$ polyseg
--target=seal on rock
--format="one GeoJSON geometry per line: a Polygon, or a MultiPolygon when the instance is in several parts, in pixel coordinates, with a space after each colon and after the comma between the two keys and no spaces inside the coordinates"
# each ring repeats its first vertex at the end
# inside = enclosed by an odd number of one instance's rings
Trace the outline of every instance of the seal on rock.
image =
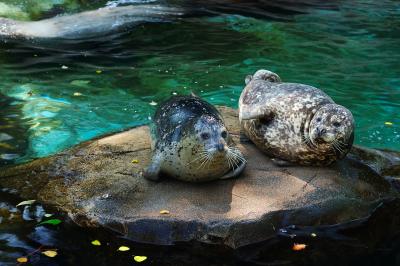
{"type": "Polygon", "coordinates": [[[351,112],[343,106],[337,104],[325,93],[314,87],[302,84],[281,82],[280,76],[267,70],[259,70],[252,76],[247,76],[245,81],[246,85],[239,98],[239,118],[245,135],[260,149],[275,160],[279,164],[295,163],[302,165],[328,165],[337,160],[342,158],[348,153],[352,146],[354,138],[354,120],[351,112]]]}
{"type": "Polygon", "coordinates": [[[246,161],[240,151],[235,145],[231,137],[224,124],[222,117],[215,107],[196,96],[176,96],[160,105],[155,114],[153,121],[152,139],[153,141],[153,156],[150,164],[144,173],[144,177],[151,180],[158,180],[161,173],[180,180],[192,182],[200,182],[218,179],[224,179],[238,176],[244,169],[246,165],[246,161]]]}

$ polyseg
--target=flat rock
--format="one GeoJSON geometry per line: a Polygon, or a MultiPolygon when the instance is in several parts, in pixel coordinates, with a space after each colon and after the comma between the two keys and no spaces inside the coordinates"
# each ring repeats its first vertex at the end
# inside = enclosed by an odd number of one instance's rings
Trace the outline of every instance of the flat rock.
{"type": "Polygon", "coordinates": [[[225,245],[235,248],[265,240],[275,234],[278,229],[292,224],[304,226],[330,225],[344,223],[370,215],[377,206],[386,200],[399,197],[397,186],[400,175],[400,153],[355,147],[346,158],[328,167],[277,167],[250,142],[240,143],[237,112],[232,109],[220,107],[228,128],[248,161],[247,168],[239,178],[198,184],[186,183],[166,178],[157,183],[146,180],[142,177],[142,172],[151,159],[149,128],[146,125],[86,142],[50,157],[35,160],[28,163],[3,169],[0,174],[0,187],[15,189],[21,197],[27,199],[36,199],[45,204],[52,205],[65,212],[77,223],[82,226],[102,226],[116,231],[135,241],[157,244],[172,244],[179,241],[198,241],[225,245]],[[170,214],[160,214],[160,210],[168,210],[170,214]]]}

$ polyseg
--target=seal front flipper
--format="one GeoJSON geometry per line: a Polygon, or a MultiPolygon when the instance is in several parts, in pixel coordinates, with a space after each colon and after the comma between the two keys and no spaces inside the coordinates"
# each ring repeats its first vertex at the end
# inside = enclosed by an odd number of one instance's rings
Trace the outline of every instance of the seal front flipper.
{"type": "Polygon", "coordinates": [[[239,166],[226,174],[219,179],[226,179],[238,177],[243,171],[245,168],[247,164],[247,162],[246,161],[242,161],[239,166]]]}
{"type": "Polygon", "coordinates": [[[161,163],[162,161],[159,155],[157,154],[155,154],[152,159],[151,163],[150,164],[147,168],[144,173],[144,177],[149,180],[156,181],[158,181],[160,177],[159,175],[160,173],[161,167],[161,163]]]}
{"type": "Polygon", "coordinates": [[[266,121],[272,120],[273,116],[274,116],[272,111],[264,106],[256,106],[253,108],[247,108],[243,107],[240,111],[239,115],[239,119],[240,121],[247,120],[256,119],[260,119],[266,121]]]}
{"type": "Polygon", "coordinates": [[[272,161],[274,165],[281,167],[285,167],[294,166],[294,164],[288,161],[281,159],[275,158],[271,158],[271,162],[272,161]]]}

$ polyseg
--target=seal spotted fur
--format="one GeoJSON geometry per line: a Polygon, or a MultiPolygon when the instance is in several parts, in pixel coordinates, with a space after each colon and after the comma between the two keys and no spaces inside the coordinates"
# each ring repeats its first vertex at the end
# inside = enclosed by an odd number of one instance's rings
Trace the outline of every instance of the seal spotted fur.
{"type": "Polygon", "coordinates": [[[317,88],[303,84],[291,83],[283,83],[278,75],[267,70],[259,70],[252,76],[245,77],[246,86],[242,92],[239,101],[239,118],[245,134],[259,148],[269,156],[277,159],[276,162],[281,163],[289,162],[304,165],[328,165],[346,155],[352,146],[354,135],[354,121],[351,112],[343,106],[338,105],[326,94],[317,88]]]}
{"type": "Polygon", "coordinates": [[[245,167],[246,162],[239,149],[235,145],[224,124],[222,117],[215,107],[195,96],[175,96],[160,106],[157,110],[154,117],[153,139],[154,143],[154,154],[151,162],[144,174],[144,177],[151,180],[155,180],[159,179],[161,173],[174,178],[191,182],[198,182],[235,177],[239,175],[245,167]]]}

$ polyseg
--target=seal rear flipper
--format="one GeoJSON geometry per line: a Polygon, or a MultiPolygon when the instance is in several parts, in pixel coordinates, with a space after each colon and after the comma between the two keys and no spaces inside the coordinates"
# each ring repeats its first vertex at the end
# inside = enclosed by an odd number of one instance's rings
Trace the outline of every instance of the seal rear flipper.
{"type": "Polygon", "coordinates": [[[143,175],[146,179],[154,181],[158,181],[160,177],[161,165],[161,161],[159,157],[160,156],[154,156],[150,164],[145,171],[143,175]]]}
{"type": "Polygon", "coordinates": [[[234,169],[234,170],[229,172],[220,178],[221,179],[226,179],[238,177],[244,170],[247,164],[247,163],[248,162],[244,161],[239,165],[240,166],[234,169]]]}

